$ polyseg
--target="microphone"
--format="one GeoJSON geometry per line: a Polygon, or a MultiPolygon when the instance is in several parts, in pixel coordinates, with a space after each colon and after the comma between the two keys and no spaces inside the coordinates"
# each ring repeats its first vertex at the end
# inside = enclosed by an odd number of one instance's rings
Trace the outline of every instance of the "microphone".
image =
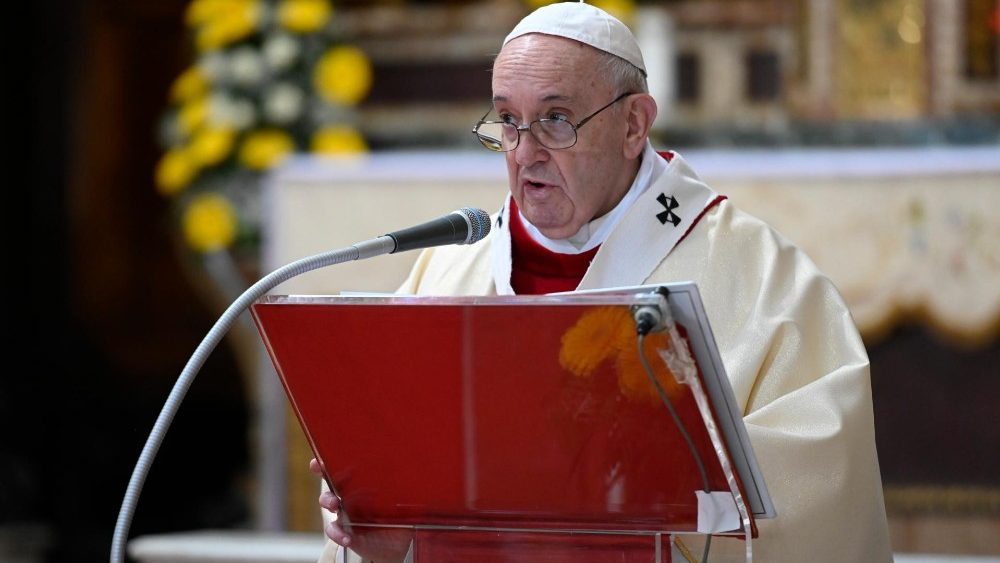
{"type": "Polygon", "coordinates": [[[458,244],[472,244],[482,239],[490,232],[491,222],[489,215],[481,209],[464,207],[440,218],[418,225],[386,234],[396,243],[392,253],[443,245],[458,244]]]}

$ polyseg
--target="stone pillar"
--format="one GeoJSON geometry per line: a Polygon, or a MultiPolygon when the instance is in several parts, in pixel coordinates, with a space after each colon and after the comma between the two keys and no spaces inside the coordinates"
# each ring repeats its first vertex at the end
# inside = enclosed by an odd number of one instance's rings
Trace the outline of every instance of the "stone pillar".
{"type": "Polygon", "coordinates": [[[804,5],[808,12],[808,20],[807,31],[809,35],[809,52],[803,55],[807,57],[808,87],[810,101],[809,110],[812,117],[833,118],[835,114],[833,99],[833,77],[835,73],[834,58],[834,45],[836,29],[836,12],[833,0],[808,0],[804,5]]]}
{"type": "Polygon", "coordinates": [[[654,129],[661,129],[676,122],[675,103],[677,88],[676,80],[677,76],[676,61],[677,56],[675,23],[672,17],[663,8],[643,7],[638,9],[636,16],[635,32],[647,69],[649,91],[658,104],[658,115],[653,125],[654,129]]]}

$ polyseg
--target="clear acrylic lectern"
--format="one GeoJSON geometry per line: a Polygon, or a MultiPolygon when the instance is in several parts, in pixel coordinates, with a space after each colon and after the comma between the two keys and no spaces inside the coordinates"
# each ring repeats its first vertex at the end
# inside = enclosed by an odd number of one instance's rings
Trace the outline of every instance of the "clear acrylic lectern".
{"type": "MultiPolygon", "coordinates": [[[[267,296],[252,307],[253,316],[289,398],[331,489],[343,500],[343,521],[356,541],[386,558],[419,563],[454,561],[637,562],[669,561],[684,534],[713,533],[746,537],[748,558],[756,517],[766,512],[749,504],[744,482],[760,480],[743,467],[756,467],[738,416],[733,429],[728,381],[707,383],[688,342],[696,338],[704,348],[704,332],[674,322],[662,293],[448,298],[396,297],[267,296]],[[639,354],[635,314],[642,306],[655,308],[666,316],[644,342],[645,364],[639,354]],[[697,452],[703,470],[664,403],[669,400],[697,452]]],[[[756,484],[751,496],[759,502],[756,484]]]]}

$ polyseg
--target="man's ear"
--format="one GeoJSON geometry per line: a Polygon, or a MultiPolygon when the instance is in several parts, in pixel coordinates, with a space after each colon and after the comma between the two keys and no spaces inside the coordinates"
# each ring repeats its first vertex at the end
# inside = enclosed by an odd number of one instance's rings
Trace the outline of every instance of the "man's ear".
{"type": "Polygon", "coordinates": [[[638,157],[643,151],[653,122],[657,114],[657,108],[655,100],[648,94],[643,93],[629,96],[626,101],[627,121],[628,129],[623,145],[624,158],[631,160],[638,157]]]}

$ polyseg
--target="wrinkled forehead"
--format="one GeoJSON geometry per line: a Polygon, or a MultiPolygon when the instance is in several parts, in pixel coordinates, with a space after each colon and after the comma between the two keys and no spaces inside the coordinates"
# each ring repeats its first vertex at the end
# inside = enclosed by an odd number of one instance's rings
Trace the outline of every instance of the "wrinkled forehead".
{"type": "Polygon", "coordinates": [[[494,96],[508,96],[508,90],[525,88],[546,90],[555,89],[568,92],[595,90],[602,92],[610,87],[609,79],[601,74],[599,67],[602,59],[599,50],[569,38],[533,33],[517,37],[504,45],[494,63],[492,81],[494,96]]]}

